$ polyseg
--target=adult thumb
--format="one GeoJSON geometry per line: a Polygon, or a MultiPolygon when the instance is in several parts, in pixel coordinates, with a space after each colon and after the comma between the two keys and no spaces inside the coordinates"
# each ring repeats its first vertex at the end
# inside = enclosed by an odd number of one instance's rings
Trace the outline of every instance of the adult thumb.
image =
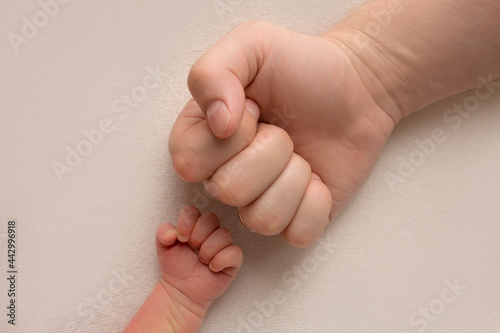
{"type": "Polygon", "coordinates": [[[245,109],[245,88],[252,82],[261,66],[265,52],[265,44],[266,34],[258,33],[266,23],[260,22],[249,22],[238,25],[195,62],[190,71],[188,79],[189,90],[203,112],[214,135],[220,138],[226,138],[232,136],[238,128],[245,109]]]}

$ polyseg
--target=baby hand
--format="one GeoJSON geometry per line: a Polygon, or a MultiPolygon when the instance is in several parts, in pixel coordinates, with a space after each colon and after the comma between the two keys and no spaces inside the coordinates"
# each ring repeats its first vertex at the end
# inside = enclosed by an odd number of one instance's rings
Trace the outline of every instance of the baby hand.
{"type": "Polygon", "coordinates": [[[221,228],[218,218],[212,213],[201,214],[195,207],[186,207],[179,213],[177,227],[170,223],[164,223],[158,227],[156,235],[157,254],[161,268],[161,283],[169,295],[187,309],[194,313],[206,311],[209,305],[227,289],[235,277],[242,263],[243,257],[241,249],[233,243],[233,237],[227,229],[221,228]]]}

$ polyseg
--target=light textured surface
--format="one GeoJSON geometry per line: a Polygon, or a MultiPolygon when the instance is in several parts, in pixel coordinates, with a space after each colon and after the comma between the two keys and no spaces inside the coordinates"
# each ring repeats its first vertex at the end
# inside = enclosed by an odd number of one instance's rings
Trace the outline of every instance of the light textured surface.
{"type": "Polygon", "coordinates": [[[173,171],[167,148],[169,132],[179,111],[190,97],[185,82],[191,64],[208,48],[236,24],[251,19],[268,20],[305,33],[319,34],[363,1],[359,0],[269,1],[74,1],[62,6],[34,36],[15,53],[6,35],[12,32],[20,35],[24,17],[30,19],[42,9],[37,2],[4,1],[0,5],[0,128],[0,332],[118,332],[123,329],[159,278],[153,239],[155,229],[161,222],[174,220],[181,206],[194,203],[204,211],[214,211],[234,234],[245,255],[244,267],[228,292],[213,305],[204,324],[202,332],[416,332],[425,326],[422,317],[411,315],[430,305],[440,314],[427,321],[426,332],[500,332],[500,133],[500,88],[466,119],[448,119],[445,112],[471,95],[471,91],[437,103],[403,121],[395,131],[369,181],[316,247],[305,250],[292,249],[277,238],[267,238],[249,233],[239,224],[235,210],[206,197],[201,186],[181,182],[173,171]],[[18,224],[18,315],[15,329],[6,324],[6,222],[14,217],[18,224]],[[112,129],[60,182],[52,168],[53,162],[65,163],[68,147],[75,149],[86,136],[81,132],[96,129],[105,118],[112,122],[112,129]],[[143,77],[158,66],[166,73],[162,85],[148,92],[147,97],[127,114],[113,111],[112,103],[142,84],[143,77]],[[430,138],[435,128],[441,128],[446,136],[402,182],[391,188],[386,178],[388,172],[396,173],[403,159],[418,158],[418,141],[430,138]],[[441,291],[455,280],[468,287],[442,310],[441,291]]]}

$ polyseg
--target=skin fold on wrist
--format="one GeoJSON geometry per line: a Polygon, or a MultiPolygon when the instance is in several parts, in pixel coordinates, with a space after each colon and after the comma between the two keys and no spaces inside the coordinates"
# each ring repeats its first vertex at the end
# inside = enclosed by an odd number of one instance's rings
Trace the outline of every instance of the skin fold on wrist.
{"type": "Polygon", "coordinates": [[[170,314],[176,314],[179,320],[177,320],[173,317],[168,320],[174,329],[174,332],[183,332],[183,326],[186,326],[186,322],[190,321],[189,325],[199,321],[200,326],[203,320],[210,305],[211,304],[202,305],[195,303],[180,291],[173,287],[163,281],[159,281],[154,289],[157,289],[158,297],[162,298],[164,303],[168,309],[170,314]],[[190,316],[193,320],[189,320],[190,316]]]}
{"type": "Polygon", "coordinates": [[[386,112],[393,121],[395,125],[408,114],[418,109],[418,102],[411,96],[416,96],[412,90],[412,86],[403,80],[404,74],[394,67],[394,60],[390,59],[393,57],[389,52],[374,41],[367,43],[367,37],[360,32],[353,29],[336,29],[326,33],[321,37],[328,40],[338,47],[343,51],[363,82],[367,90],[371,95],[379,107],[386,112]]]}
{"type": "Polygon", "coordinates": [[[384,1],[377,0],[368,2],[335,26],[323,36],[340,46],[346,53],[363,80],[367,88],[381,108],[389,114],[396,123],[404,117],[436,101],[473,88],[482,83],[481,78],[486,78],[490,81],[500,77],[500,22],[498,18],[500,14],[500,2],[491,0],[423,0],[419,1],[403,0],[392,0],[384,1]]]}

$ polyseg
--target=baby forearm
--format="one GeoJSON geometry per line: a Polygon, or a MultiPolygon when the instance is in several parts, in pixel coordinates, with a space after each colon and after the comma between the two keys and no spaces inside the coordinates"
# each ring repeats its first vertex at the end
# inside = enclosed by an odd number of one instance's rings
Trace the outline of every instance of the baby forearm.
{"type": "Polygon", "coordinates": [[[193,333],[197,332],[201,326],[205,312],[200,310],[195,314],[186,309],[181,302],[171,297],[160,282],[155,285],[153,290],[129,324],[123,333],[193,333]]]}
{"type": "Polygon", "coordinates": [[[396,103],[386,107],[396,121],[405,116],[435,101],[471,88],[479,84],[478,77],[493,80],[500,76],[500,1],[492,0],[374,0],[365,5],[325,34],[339,40],[354,56],[353,61],[357,67],[367,66],[373,73],[373,77],[366,84],[376,90],[377,84],[381,84],[396,103]]]}

